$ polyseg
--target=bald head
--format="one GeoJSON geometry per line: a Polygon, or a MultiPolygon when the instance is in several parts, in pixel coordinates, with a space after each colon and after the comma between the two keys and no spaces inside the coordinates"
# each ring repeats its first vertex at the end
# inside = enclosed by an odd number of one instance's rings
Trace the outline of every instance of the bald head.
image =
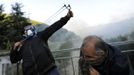
{"type": "Polygon", "coordinates": [[[100,52],[102,56],[103,55],[105,50],[102,50],[105,48],[102,48],[104,42],[100,37],[96,36],[92,35],[94,36],[87,36],[83,41],[83,43],[81,47],[81,51],[83,52],[85,56],[93,57],[97,55],[97,51],[99,51],[99,54],[100,52]]]}
{"type": "Polygon", "coordinates": [[[82,46],[85,46],[89,44],[90,45],[95,47],[99,45],[100,43],[101,45],[103,41],[104,42],[100,37],[93,35],[92,36],[88,36],[84,38],[82,46]]]}
{"type": "Polygon", "coordinates": [[[100,43],[98,42],[103,42],[103,41],[100,37],[93,35],[92,36],[88,36],[84,39],[83,43],[89,42],[100,43]]]}

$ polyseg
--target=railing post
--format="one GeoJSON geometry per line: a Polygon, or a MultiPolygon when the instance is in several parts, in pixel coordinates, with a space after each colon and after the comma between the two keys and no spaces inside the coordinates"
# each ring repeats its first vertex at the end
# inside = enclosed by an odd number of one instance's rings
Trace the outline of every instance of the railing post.
{"type": "Polygon", "coordinates": [[[66,69],[65,66],[65,61],[63,60],[62,59],[64,68],[65,74],[66,75],[67,75],[66,69]]]}
{"type": "Polygon", "coordinates": [[[19,75],[19,66],[20,62],[17,62],[16,67],[17,65],[16,71],[16,75],[19,75]]]}
{"type": "Polygon", "coordinates": [[[127,53],[127,57],[130,69],[130,75],[133,75],[134,74],[133,71],[132,65],[128,54],[127,53]]]}
{"type": "Polygon", "coordinates": [[[71,56],[71,60],[73,71],[73,75],[75,75],[75,70],[73,60],[73,58],[71,56]]]}
{"type": "Polygon", "coordinates": [[[5,75],[5,67],[3,63],[2,66],[2,75],[5,75]]]}

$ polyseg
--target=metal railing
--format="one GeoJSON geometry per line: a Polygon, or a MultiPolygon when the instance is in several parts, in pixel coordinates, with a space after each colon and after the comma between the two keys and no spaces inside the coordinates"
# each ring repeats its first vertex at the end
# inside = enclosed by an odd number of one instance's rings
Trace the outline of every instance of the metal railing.
{"type": "MultiPolygon", "coordinates": [[[[78,74],[79,72],[78,71],[80,70],[78,69],[78,60],[79,60],[79,55],[78,56],[71,56],[71,57],[69,56],[69,57],[58,57],[58,58],[55,58],[58,63],[58,61],[62,61],[62,63],[66,64],[66,66],[60,66],[58,65],[59,68],[58,68],[59,70],[62,75],[80,75],[78,74]],[[66,64],[67,62],[70,62],[69,64],[66,64]],[[70,68],[68,66],[70,66],[70,68]],[[61,69],[63,69],[62,71],[61,69]],[[65,61],[65,60],[67,60],[65,61]],[[65,70],[63,71],[63,70],[65,70]]],[[[131,69],[131,72],[133,72],[132,64],[129,58],[129,53],[132,53],[133,52],[134,55],[134,50],[123,50],[122,53],[125,53],[127,56],[129,60],[129,64],[131,69]]],[[[74,51],[79,51],[78,48],[76,49],[75,50],[73,49],[72,50],[74,50],[74,51]]],[[[64,51],[67,51],[67,50],[64,50],[64,51]]],[[[59,52],[58,50],[57,52],[59,52]]]]}
{"type": "MultiPolygon", "coordinates": [[[[53,54],[63,52],[71,53],[71,55],[69,56],[55,57],[56,63],[61,74],[64,75],[79,75],[78,72],[79,74],[78,66],[79,54],[80,50],[79,49],[81,48],[71,48],[73,49],[68,49],[58,50],[52,51],[53,54]]],[[[11,64],[9,60],[8,54],[10,53],[8,52],[4,52],[6,53],[0,54],[0,68],[1,68],[0,71],[1,74],[0,75],[23,75],[21,74],[17,74],[23,71],[20,69],[21,65],[20,64],[16,65],[17,64],[11,65],[11,64]],[[4,62],[5,62],[7,63],[2,63],[3,61],[1,58],[3,57],[6,57],[7,59],[8,60],[4,60],[4,62]]],[[[133,44],[134,44],[134,41],[126,41],[124,42],[109,43],[112,45],[117,46],[121,45],[120,46],[122,45],[133,44]]],[[[129,59],[129,53],[133,53],[134,55],[134,51],[133,49],[131,50],[123,50],[122,52],[126,54],[128,57],[129,59]]],[[[129,60],[130,66],[131,66],[132,66],[131,60],[130,62],[129,60]]],[[[131,67],[131,70],[133,71],[133,68],[131,67]]]]}

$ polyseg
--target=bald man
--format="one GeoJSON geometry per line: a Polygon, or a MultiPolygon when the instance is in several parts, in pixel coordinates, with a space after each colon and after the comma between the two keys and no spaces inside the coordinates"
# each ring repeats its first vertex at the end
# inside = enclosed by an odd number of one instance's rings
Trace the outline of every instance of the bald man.
{"type": "Polygon", "coordinates": [[[129,72],[130,68],[129,67],[128,61],[125,55],[121,53],[122,52],[118,49],[104,42],[100,37],[96,36],[87,36],[84,40],[82,46],[81,45],[80,57],[79,62],[80,70],[82,75],[130,75],[129,72]]]}

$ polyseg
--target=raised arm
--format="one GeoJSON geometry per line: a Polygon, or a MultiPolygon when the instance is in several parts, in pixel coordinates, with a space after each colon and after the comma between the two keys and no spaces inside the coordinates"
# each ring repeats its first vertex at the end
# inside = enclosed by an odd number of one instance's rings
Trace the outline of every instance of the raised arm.
{"type": "Polygon", "coordinates": [[[46,41],[48,40],[51,35],[64,26],[68,21],[72,16],[73,18],[73,14],[72,11],[69,11],[65,17],[61,18],[61,19],[50,26],[43,31],[41,33],[41,38],[46,41]]]}

